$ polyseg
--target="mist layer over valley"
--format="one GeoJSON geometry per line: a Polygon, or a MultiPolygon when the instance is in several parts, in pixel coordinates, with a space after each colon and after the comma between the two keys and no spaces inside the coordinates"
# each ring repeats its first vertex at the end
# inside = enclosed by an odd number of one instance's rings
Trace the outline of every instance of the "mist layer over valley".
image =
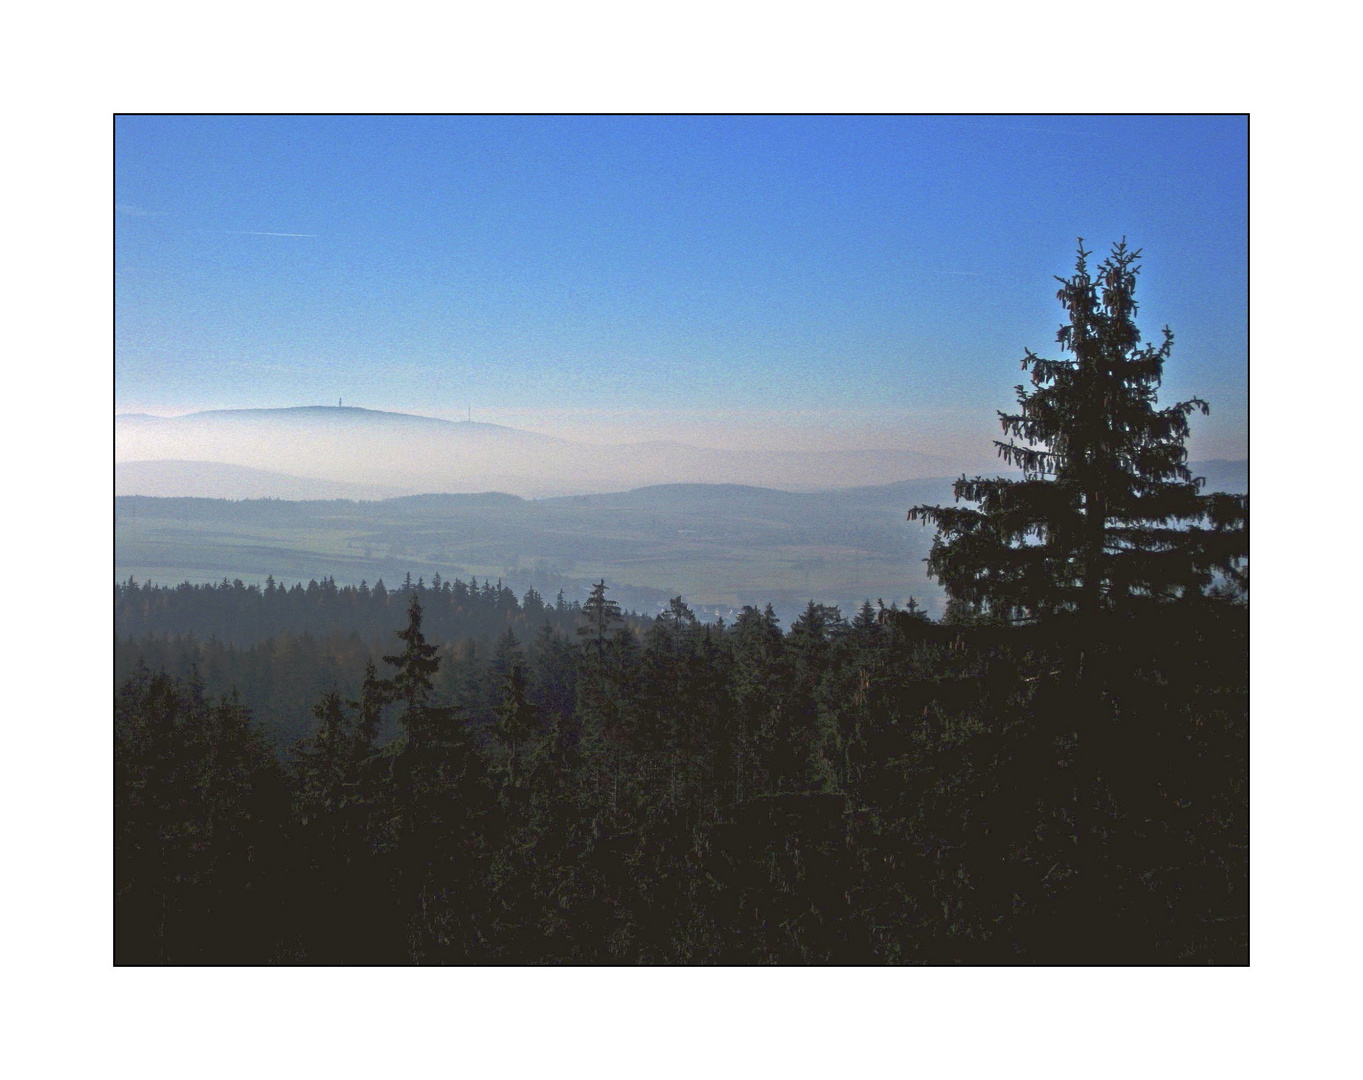
{"type": "MultiPolygon", "coordinates": [[[[678,594],[709,618],[769,602],[788,625],[807,600],[840,605],[846,613],[866,599],[903,604],[911,597],[931,615],[941,614],[943,591],[924,574],[933,531],[904,519],[911,504],[951,502],[951,477],[818,492],[795,492],[726,484],[659,485],[615,493],[530,500],[509,493],[431,494],[359,502],[320,494],[311,501],[239,497],[263,483],[282,491],[290,478],[220,466],[198,474],[200,480],[237,484],[237,502],[223,496],[163,498],[124,494],[115,499],[116,576],[169,584],[239,578],[248,583],[304,581],[330,576],[340,584],[400,583],[405,576],[500,578],[519,592],[532,586],[551,598],[560,589],[579,600],[591,581],[606,578],[614,597],[627,607],[650,613],[678,594]]],[[[1196,462],[1209,490],[1247,491],[1247,462],[1196,462]]],[[[293,481],[296,485],[326,488],[323,481],[293,481]]],[[[118,483],[137,475],[124,465],[118,483]]]]}
{"type": "Polygon", "coordinates": [[[724,483],[807,491],[874,485],[952,474],[960,463],[909,449],[796,451],[713,449],[662,440],[601,447],[497,425],[346,407],[300,407],[284,409],[215,410],[168,418],[134,414],[115,417],[116,494],[246,498],[380,498],[398,494],[504,492],[526,498],[606,493],[659,484],[724,483]]]}
{"type": "Polygon", "coordinates": [[[268,574],[285,583],[329,576],[341,584],[399,584],[405,576],[500,578],[519,593],[532,586],[551,598],[562,588],[570,600],[584,597],[591,581],[605,578],[614,597],[628,608],[650,613],[680,594],[703,616],[730,615],[745,604],[772,605],[788,623],[809,598],[848,606],[869,598],[904,604],[911,595],[933,610],[941,591],[922,572],[932,533],[904,520],[906,507],[919,498],[949,494],[949,481],[933,480],[824,493],[796,493],[731,485],[668,485],[612,494],[529,500],[498,492],[479,495],[433,494],[371,502],[191,499],[120,496],[115,501],[116,576],[169,584],[236,578],[262,584],[268,574]]]}

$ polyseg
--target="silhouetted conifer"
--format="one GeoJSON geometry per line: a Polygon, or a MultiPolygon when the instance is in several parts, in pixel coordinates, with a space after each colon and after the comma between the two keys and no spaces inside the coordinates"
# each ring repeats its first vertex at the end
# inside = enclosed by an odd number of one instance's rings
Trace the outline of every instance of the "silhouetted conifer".
{"type": "Polygon", "coordinates": [[[437,646],[427,643],[421,629],[422,611],[417,591],[410,591],[407,626],[397,634],[405,646],[401,653],[383,658],[397,669],[389,681],[393,699],[402,705],[401,719],[405,737],[394,753],[391,772],[392,794],[404,822],[397,853],[397,867],[402,883],[399,893],[409,912],[409,948],[413,961],[466,961],[480,948],[478,879],[488,846],[486,817],[492,801],[480,757],[458,707],[433,703],[433,679],[440,665],[437,646]]]}
{"type": "Polygon", "coordinates": [[[1134,296],[1140,251],[1129,250],[1118,242],[1092,278],[1081,241],[1074,274],[1061,282],[1058,298],[1069,315],[1056,340],[1074,359],[1047,360],[1027,350],[1021,366],[1030,372],[1033,390],[1017,387],[1020,412],[998,415],[1009,442],[996,442],[1000,458],[1023,471],[1023,480],[960,478],[954,488],[956,499],[979,503],[979,508],[915,506],[908,519],[934,523],[939,529],[927,565],[957,603],[1009,618],[1124,608],[1143,599],[1158,600],[1203,595],[1218,573],[1237,576],[1247,555],[1247,497],[1199,494],[1199,483],[1186,467],[1188,416],[1209,406],[1199,398],[1157,409],[1157,393],[1174,338],[1166,327],[1161,346],[1142,345],[1134,296]]]}
{"type": "Polygon", "coordinates": [[[582,613],[586,620],[585,624],[578,628],[578,634],[595,646],[598,656],[604,655],[605,643],[609,632],[614,623],[621,621],[622,615],[618,603],[605,597],[607,589],[603,579],[593,586],[589,597],[582,607],[582,613]]]}

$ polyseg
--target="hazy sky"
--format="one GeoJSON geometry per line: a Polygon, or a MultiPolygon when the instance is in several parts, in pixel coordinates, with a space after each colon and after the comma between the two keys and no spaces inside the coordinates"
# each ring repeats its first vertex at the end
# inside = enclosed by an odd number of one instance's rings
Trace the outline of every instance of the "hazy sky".
{"type": "Polygon", "coordinates": [[[1024,346],[1053,357],[1061,312],[1052,275],[1070,273],[1078,235],[1100,257],[1120,236],[1144,250],[1140,322],[1148,338],[1168,323],[1177,337],[1161,400],[1196,394],[1212,402],[1212,417],[1194,421],[1193,458],[1247,454],[1247,122],[1242,118],[1042,117],[619,118],[123,117],[116,122],[116,410],[170,414],[205,408],[345,404],[485,420],[597,442],[666,437],[703,445],[913,449],[962,454],[998,435],[994,410],[1011,407],[1024,346]]]}

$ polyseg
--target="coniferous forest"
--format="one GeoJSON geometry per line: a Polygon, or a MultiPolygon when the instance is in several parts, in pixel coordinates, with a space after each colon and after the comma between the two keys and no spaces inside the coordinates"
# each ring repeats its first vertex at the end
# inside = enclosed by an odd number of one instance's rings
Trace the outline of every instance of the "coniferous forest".
{"type": "Polygon", "coordinates": [[[1189,419],[1209,406],[1197,399],[1161,406],[1156,395],[1173,339],[1142,343],[1134,298],[1139,254],[1119,244],[1092,270],[1082,244],[1072,276],[1061,281],[1060,360],[1026,354],[1016,414],[1001,414],[1000,454],[1014,478],[961,478],[955,506],[904,509],[937,530],[928,567],[951,597],[944,619],[867,602],[853,613],[813,602],[787,628],[769,608],[747,607],[730,623],[701,623],[680,596],[655,618],[621,612],[603,579],[582,603],[471,581],[246,586],[240,582],[167,588],[129,581],[115,585],[115,962],[122,964],[1202,964],[1248,963],[1248,498],[1204,492],[1185,464],[1189,419]]]}

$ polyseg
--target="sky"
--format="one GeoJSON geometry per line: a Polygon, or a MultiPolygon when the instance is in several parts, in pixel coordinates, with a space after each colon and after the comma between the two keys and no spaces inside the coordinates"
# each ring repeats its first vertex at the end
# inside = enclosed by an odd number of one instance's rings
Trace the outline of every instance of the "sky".
{"type": "Polygon", "coordinates": [[[660,117],[119,117],[115,124],[115,411],[172,415],[201,409],[336,404],[488,421],[600,444],[666,438],[714,448],[912,449],[962,460],[979,456],[998,435],[996,411],[1013,409],[1024,347],[1052,357],[1062,313],[1053,276],[1071,273],[1078,236],[1098,259],[1120,238],[1143,250],[1139,321],[1148,340],[1167,324],[1176,334],[1161,401],[1202,396],[1213,414],[1193,421],[1192,458],[1248,456],[1248,124],[1243,117],[1044,116],[660,117]]]}

